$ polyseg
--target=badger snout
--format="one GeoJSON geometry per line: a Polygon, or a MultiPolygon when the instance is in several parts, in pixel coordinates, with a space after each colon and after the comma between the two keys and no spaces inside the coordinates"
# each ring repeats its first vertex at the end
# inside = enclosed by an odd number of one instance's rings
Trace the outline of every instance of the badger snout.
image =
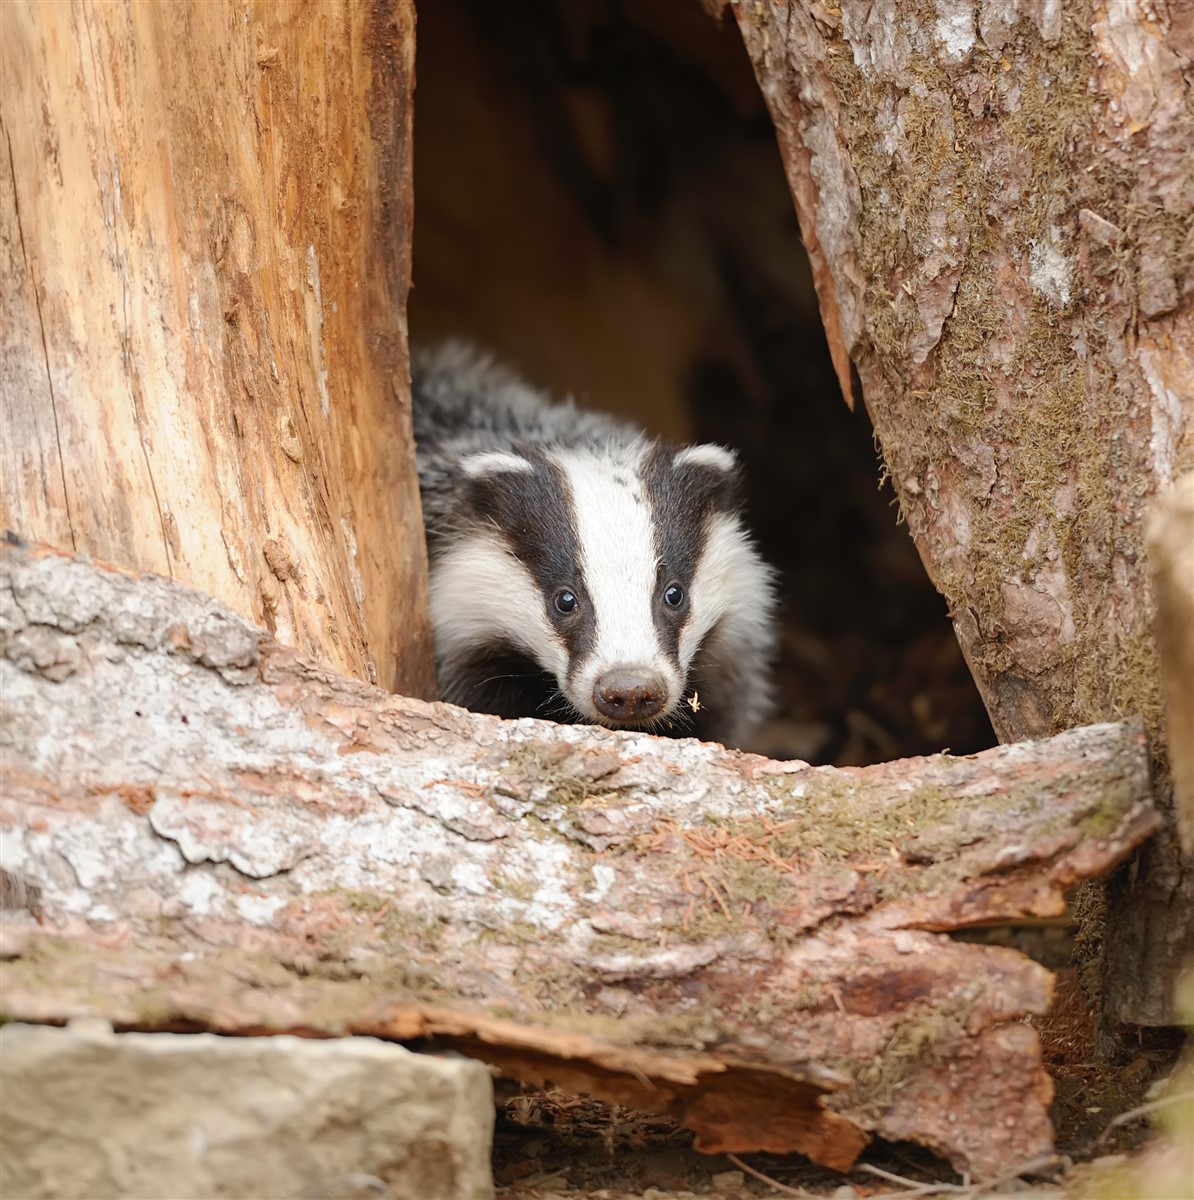
{"type": "Polygon", "coordinates": [[[612,721],[629,722],[645,721],[661,713],[667,704],[668,694],[667,684],[659,673],[647,668],[621,666],[611,669],[598,677],[593,688],[593,702],[598,711],[612,721]]]}

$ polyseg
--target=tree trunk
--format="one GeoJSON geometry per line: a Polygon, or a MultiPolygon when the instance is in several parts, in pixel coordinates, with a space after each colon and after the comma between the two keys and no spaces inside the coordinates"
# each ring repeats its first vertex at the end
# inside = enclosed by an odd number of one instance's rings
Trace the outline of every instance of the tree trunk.
{"type": "MultiPolygon", "coordinates": [[[[1162,747],[1159,686],[1143,540],[1147,502],[1194,462],[1194,107],[1194,13],[1188,0],[1156,5],[947,0],[843,0],[835,5],[733,0],[732,6],[775,121],[842,389],[851,398],[855,368],[904,517],[932,579],[948,600],[959,639],[1002,741],[1139,712],[1162,747]]],[[[1162,1023],[1174,1019],[1165,988],[1191,943],[1194,875],[1163,839],[1111,915],[1106,940],[1119,957],[1107,978],[1109,1010],[1122,1019],[1162,1023]]]]}
{"type": "Polygon", "coordinates": [[[708,1150],[795,1150],[847,1170],[871,1134],[923,1143],[979,1176],[1002,1173],[1051,1150],[1050,1084],[1028,1016],[1046,1010],[1049,973],[1013,950],[956,942],[938,931],[1059,914],[1074,883],[1116,865],[1156,828],[1140,725],[1103,725],[959,759],[943,755],[851,771],[777,762],[707,744],[487,717],[387,694],[308,665],[216,602],[164,579],[132,579],[68,558],[5,547],[0,578],[5,914],[0,1005],[11,1019],[57,1022],[89,1013],[128,1028],[428,1037],[496,1063],[507,1073],[677,1115],[708,1150]]]}
{"type": "Polygon", "coordinates": [[[21,535],[195,584],[338,670],[416,695],[432,694],[420,512],[410,439],[405,307],[408,288],[414,19],[412,0],[306,5],[287,0],[194,4],[42,4],[13,0],[0,12],[0,94],[5,160],[0,175],[0,307],[4,327],[0,369],[0,520],[21,535]]]}

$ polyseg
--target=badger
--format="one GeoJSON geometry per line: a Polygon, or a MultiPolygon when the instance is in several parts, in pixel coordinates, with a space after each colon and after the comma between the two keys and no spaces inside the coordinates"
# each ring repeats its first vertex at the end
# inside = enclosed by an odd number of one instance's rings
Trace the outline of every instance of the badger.
{"type": "Polygon", "coordinates": [[[413,424],[430,565],[430,601],[441,699],[472,709],[505,717],[529,716],[742,744],[772,709],[775,581],[742,524],[739,467],[731,450],[712,444],[671,447],[612,417],[550,400],[481,351],[454,341],[414,356],[412,367],[413,424]]]}

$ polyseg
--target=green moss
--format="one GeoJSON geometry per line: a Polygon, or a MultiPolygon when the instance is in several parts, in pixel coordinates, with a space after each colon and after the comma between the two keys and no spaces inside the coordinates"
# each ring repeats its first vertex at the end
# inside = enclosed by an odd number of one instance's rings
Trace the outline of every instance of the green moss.
{"type": "Polygon", "coordinates": [[[591,771],[595,764],[585,756],[585,752],[561,743],[531,742],[515,749],[510,755],[502,773],[511,795],[522,796],[531,788],[544,794],[543,806],[577,807],[599,796],[606,802],[626,789],[624,785],[610,786],[606,776],[614,774],[614,769],[591,771]]]}
{"type": "MultiPolygon", "coordinates": [[[[661,925],[682,941],[761,935],[782,946],[802,936],[809,918],[799,897],[815,878],[822,892],[841,898],[827,915],[911,895],[944,892],[969,879],[980,879],[990,865],[984,848],[992,836],[995,846],[1020,832],[1038,839],[1075,825],[1091,837],[1109,836],[1120,826],[1136,787],[1131,779],[1110,776],[1095,784],[1089,772],[1080,768],[1081,779],[1057,775],[1048,782],[996,787],[963,801],[949,781],[950,761],[944,754],[918,768],[916,786],[824,769],[799,777],[770,779],[764,785],[773,804],[767,818],[709,818],[691,830],[668,828],[688,845],[689,853],[677,868],[678,893],[661,925]],[[1068,796],[1050,821],[1052,795],[1068,796]],[[983,815],[977,825],[967,819],[971,802],[983,815]],[[794,929],[784,914],[796,916],[794,929]]],[[[610,943],[623,952],[635,952],[631,943],[610,943]]],[[[639,852],[657,834],[640,838],[639,852]]]]}
{"type": "Polygon", "coordinates": [[[826,988],[822,985],[805,984],[784,997],[787,1008],[797,1011],[815,1011],[824,1007],[832,1001],[826,988]]]}
{"type": "Polygon", "coordinates": [[[851,1108],[877,1117],[890,1107],[895,1092],[901,1083],[926,1063],[944,1055],[965,1036],[965,1028],[975,1003],[975,995],[964,993],[947,1004],[920,1003],[909,1006],[897,1020],[882,1051],[867,1059],[849,1059],[832,1065],[851,1074],[856,1082],[849,1096],[851,1108]]]}
{"type": "Polygon", "coordinates": [[[557,935],[551,935],[540,926],[524,920],[501,920],[500,926],[495,928],[481,927],[475,933],[472,940],[473,945],[497,944],[523,946],[534,946],[551,939],[557,935]]]}
{"type": "Polygon", "coordinates": [[[349,911],[356,913],[375,914],[383,910],[390,903],[389,898],[380,893],[362,891],[340,888],[332,888],[318,894],[336,897],[349,911]]]}
{"type": "Polygon", "coordinates": [[[522,874],[517,874],[497,868],[491,875],[491,880],[495,888],[514,899],[524,902],[529,902],[534,896],[538,889],[538,883],[532,878],[522,874]]]}
{"type": "Polygon", "coordinates": [[[588,944],[588,953],[594,956],[618,956],[627,955],[635,957],[645,957],[656,954],[659,949],[658,942],[634,938],[624,935],[605,933],[597,933],[590,938],[588,944]]]}

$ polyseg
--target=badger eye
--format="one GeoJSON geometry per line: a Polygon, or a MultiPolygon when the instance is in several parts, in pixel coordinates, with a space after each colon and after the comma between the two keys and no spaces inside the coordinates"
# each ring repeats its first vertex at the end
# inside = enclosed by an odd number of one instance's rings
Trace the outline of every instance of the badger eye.
{"type": "Polygon", "coordinates": [[[684,589],[678,584],[671,584],[666,589],[663,594],[664,603],[669,607],[675,608],[681,605],[685,597],[684,589]]]}
{"type": "Polygon", "coordinates": [[[556,592],[554,599],[554,605],[557,611],[563,614],[569,614],[575,611],[578,606],[578,600],[574,593],[566,589],[556,592]]]}

